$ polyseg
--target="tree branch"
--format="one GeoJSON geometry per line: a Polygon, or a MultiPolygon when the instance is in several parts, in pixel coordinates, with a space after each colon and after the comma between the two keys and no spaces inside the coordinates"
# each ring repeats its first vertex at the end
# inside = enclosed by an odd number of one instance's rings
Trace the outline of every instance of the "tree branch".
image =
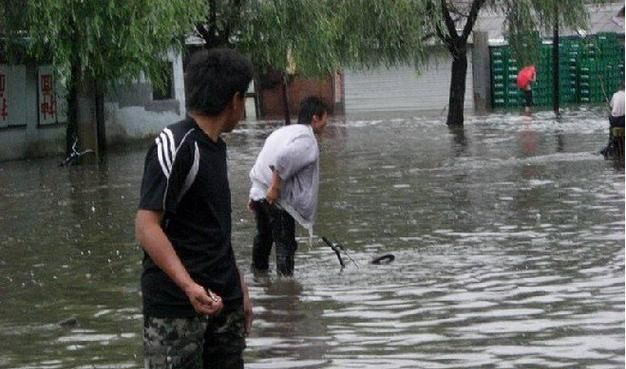
{"type": "Polygon", "coordinates": [[[217,17],[216,0],[210,0],[210,5],[208,21],[209,23],[209,27],[208,31],[212,39],[215,39],[216,35],[217,23],[217,17]]]}
{"type": "Polygon", "coordinates": [[[484,4],[486,0],[474,0],[472,4],[470,12],[463,30],[461,37],[466,42],[473,28],[478,16],[479,11],[484,4]]]}
{"type": "Polygon", "coordinates": [[[242,0],[234,0],[231,8],[228,15],[225,19],[223,30],[221,37],[222,42],[225,46],[231,44],[230,39],[233,29],[238,29],[241,21],[242,5],[242,0]]]}
{"type": "Polygon", "coordinates": [[[448,9],[449,13],[452,14],[465,18],[467,18],[469,17],[469,13],[463,11],[467,9],[461,9],[458,7],[453,3],[451,4],[449,4],[448,9]]]}
{"type": "Polygon", "coordinates": [[[448,45],[451,41],[450,36],[446,35],[441,28],[440,25],[436,25],[435,28],[436,33],[438,37],[444,44],[448,45]]]}
{"type": "Polygon", "coordinates": [[[447,1],[445,0],[441,0],[442,12],[446,27],[448,31],[450,39],[454,39],[459,37],[457,32],[456,29],[455,23],[451,16],[447,5],[447,1]]]}

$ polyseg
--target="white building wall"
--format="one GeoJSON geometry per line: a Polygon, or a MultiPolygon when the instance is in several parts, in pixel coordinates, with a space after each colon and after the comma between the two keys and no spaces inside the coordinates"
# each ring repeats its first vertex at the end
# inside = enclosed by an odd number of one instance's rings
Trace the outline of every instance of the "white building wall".
{"type": "MultiPolygon", "coordinates": [[[[49,66],[32,67],[21,65],[12,66],[0,64],[0,161],[52,155],[64,156],[67,114],[64,110],[64,97],[57,96],[57,107],[59,114],[52,120],[48,115],[44,120],[40,111],[41,105],[41,75],[53,71],[49,66]],[[2,110],[3,98],[7,99],[7,118],[2,120],[2,110]]],[[[141,77],[131,88],[121,88],[119,92],[111,93],[105,100],[105,127],[108,145],[155,136],[164,127],[185,117],[185,97],[182,58],[179,54],[169,53],[167,59],[172,62],[173,74],[172,88],[173,92],[172,99],[156,101],[152,99],[152,85],[141,77]]]]}
{"type": "Polygon", "coordinates": [[[162,111],[160,112],[146,110],[145,107],[138,106],[120,107],[118,103],[107,103],[105,107],[107,144],[118,144],[129,140],[154,137],[166,126],[183,119],[185,115],[179,114],[173,110],[162,111]]]}
{"type": "MultiPolygon", "coordinates": [[[[451,57],[445,52],[441,51],[436,53],[430,60],[428,64],[421,67],[419,73],[413,66],[405,65],[390,68],[382,67],[367,71],[358,71],[348,70],[344,71],[345,101],[345,108],[346,114],[354,113],[392,111],[427,111],[440,112],[447,107],[451,77],[451,57]]],[[[468,67],[466,81],[465,108],[469,110],[473,108],[473,84],[472,77],[471,52],[468,52],[468,67]]]]}
{"type": "MultiPolygon", "coordinates": [[[[6,117],[0,125],[0,160],[9,160],[63,153],[65,146],[65,124],[56,122],[46,125],[40,125],[39,118],[39,103],[38,98],[39,84],[38,77],[40,68],[21,65],[0,65],[0,77],[5,79],[4,93],[6,100],[6,117]]],[[[1,106],[5,102],[0,102],[1,106]]]]}
{"type": "Polygon", "coordinates": [[[156,101],[152,99],[152,85],[144,79],[140,79],[134,87],[121,94],[111,97],[105,105],[105,113],[107,144],[123,143],[124,141],[151,137],[155,136],[166,126],[183,119],[186,113],[185,108],[185,98],[183,64],[181,55],[171,52],[166,57],[172,63],[173,73],[173,99],[156,101]]]}

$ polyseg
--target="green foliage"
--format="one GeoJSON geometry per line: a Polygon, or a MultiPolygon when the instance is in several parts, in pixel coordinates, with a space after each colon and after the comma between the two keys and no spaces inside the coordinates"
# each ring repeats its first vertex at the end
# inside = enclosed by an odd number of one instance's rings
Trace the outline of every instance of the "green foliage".
{"type": "Polygon", "coordinates": [[[20,9],[19,14],[23,22],[18,30],[15,24],[8,29],[9,38],[27,34],[29,42],[28,52],[39,60],[54,64],[62,78],[73,81],[80,79],[97,80],[109,88],[118,82],[129,82],[144,74],[158,83],[162,80],[162,59],[170,49],[181,48],[184,34],[189,32],[206,12],[203,0],[28,0],[20,9]]]}
{"type": "Polygon", "coordinates": [[[517,68],[533,64],[538,64],[540,56],[540,50],[542,42],[540,34],[537,30],[537,25],[534,20],[533,15],[533,11],[529,6],[530,4],[523,2],[514,2],[508,10],[507,21],[508,29],[506,33],[508,41],[510,45],[513,58],[517,61],[517,68]]]}
{"type": "Polygon", "coordinates": [[[273,1],[248,1],[248,8],[244,10],[245,20],[241,25],[237,46],[241,51],[249,55],[261,73],[270,68],[286,70],[290,63],[287,56],[291,54],[291,61],[300,73],[311,75],[319,75],[331,70],[337,66],[337,57],[330,41],[334,36],[334,21],[324,1],[306,0],[277,0],[273,1]]]}
{"type": "Polygon", "coordinates": [[[428,47],[426,42],[431,31],[431,24],[434,19],[428,16],[428,1],[420,0],[399,0],[395,1],[379,0],[347,0],[339,3],[343,6],[335,6],[334,11],[338,18],[337,35],[334,44],[338,52],[339,58],[343,64],[357,68],[368,68],[379,65],[389,66],[403,62],[411,62],[416,65],[422,64],[426,58],[425,52],[428,47]]]}
{"type": "MultiPolygon", "coordinates": [[[[216,19],[212,26],[212,15],[206,16],[209,24],[206,28],[217,33],[229,31],[228,44],[249,55],[261,73],[271,69],[285,70],[294,65],[298,73],[309,76],[319,76],[345,66],[356,68],[367,68],[379,65],[390,65],[400,62],[413,62],[419,65],[424,59],[425,25],[429,19],[425,15],[426,0],[275,0],[271,1],[257,0],[207,0],[215,9],[216,19]]],[[[213,39],[212,32],[204,38],[213,39]]],[[[222,35],[218,39],[227,38],[222,35]]]]}

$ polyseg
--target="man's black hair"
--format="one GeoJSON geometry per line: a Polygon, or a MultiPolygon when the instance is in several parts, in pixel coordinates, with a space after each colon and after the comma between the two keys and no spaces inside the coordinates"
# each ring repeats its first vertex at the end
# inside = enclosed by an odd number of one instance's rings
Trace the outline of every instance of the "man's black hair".
{"type": "Polygon", "coordinates": [[[302,101],[299,108],[298,124],[311,124],[314,115],[315,115],[321,118],[323,115],[329,111],[328,107],[324,101],[320,98],[316,96],[309,96],[302,101]]]}
{"type": "Polygon", "coordinates": [[[253,75],[253,67],[249,59],[233,49],[217,48],[212,50],[202,49],[193,54],[185,72],[186,106],[188,111],[210,116],[219,115],[226,107],[231,100],[235,93],[239,92],[240,96],[244,97],[253,75]]]}

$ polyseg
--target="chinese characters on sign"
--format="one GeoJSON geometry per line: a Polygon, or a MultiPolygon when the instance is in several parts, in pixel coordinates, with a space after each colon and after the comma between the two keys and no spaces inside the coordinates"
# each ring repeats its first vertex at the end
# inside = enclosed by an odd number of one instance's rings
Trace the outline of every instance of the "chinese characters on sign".
{"type": "Polygon", "coordinates": [[[57,98],[55,88],[55,81],[53,69],[49,66],[39,67],[38,80],[38,96],[39,94],[38,106],[39,124],[42,125],[53,124],[57,123],[57,98]]]}
{"type": "Polygon", "coordinates": [[[26,126],[29,122],[38,118],[38,125],[49,125],[67,122],[67,107],[66,92],[63,81],[58,79],[51,65],[39,66],[36,70],[36,78],[26,78],[32,74],[32,69],[27,73],[27,65],[12,65],[0,64],[0,128],[26,126]]]}
{"type": "Polygon", "coordinates": [[[53,83],[53,76],[46,74],[40,76],[41,80],[40,81],[42,100],[40,106],[40,111],[45,120],[49,117],[54,117],[56,113],[56,99],[54,94],[53,83]]]}

